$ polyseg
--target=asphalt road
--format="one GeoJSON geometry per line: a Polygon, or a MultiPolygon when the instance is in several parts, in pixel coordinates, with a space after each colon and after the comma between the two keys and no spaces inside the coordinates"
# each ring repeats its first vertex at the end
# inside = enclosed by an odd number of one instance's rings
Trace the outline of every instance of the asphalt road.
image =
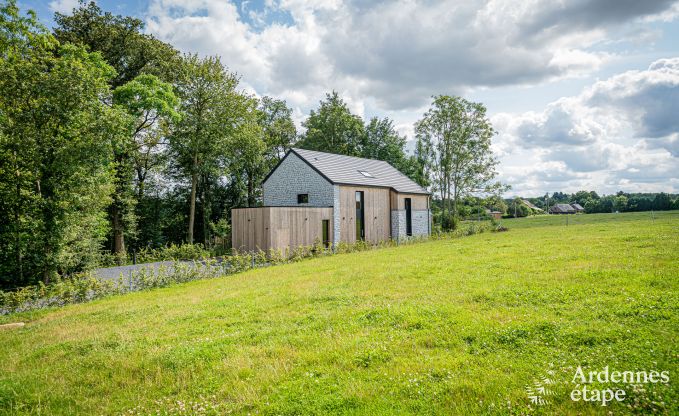
{"type": "Polygon", "coordinates": [[[95,269],[92,273],[94,277],[105,280],[110,280],[119,278],[121,275],[125,278],[129,278],[132,273],[144,269],[151,270],[154,272],[162,266],[165,266],[166,269],[171,270],[174,263],[173,261],[164,261],[160,262],[148,263],[133,265],[120,266],[105,268],[95,269]]]}

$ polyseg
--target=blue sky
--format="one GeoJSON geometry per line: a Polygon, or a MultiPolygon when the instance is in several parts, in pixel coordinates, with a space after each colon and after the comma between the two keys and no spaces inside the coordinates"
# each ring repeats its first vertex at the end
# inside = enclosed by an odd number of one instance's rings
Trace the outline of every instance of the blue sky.
{"type": "MultiPolygon", "coordinates": [[[[338,90],[354,111],[365,118],[376,116],[393,118],[400,132],[413,139],[413,123],[425,112],[433,94],[456,94],[485,104],[498,134],[493,147],[501,161],[499,178],[513,186],[512,194],[538,196],[547,192],[592,189],[602,193],[625,191],[679,191],[679,3],[674,0],[573,0],[561,2],[532,0],[489,0],[473,2],[418,0],[380,2],[325,0],[267,0],[263,1],[175,0],[119,1],[97,0],[102,9],[138,17],[146,22],[148,32],[186,52],[220,56],[227,66],[241,75],[243,89],[257,95],[269,95],[284,99],[295,111],[296,122],[301,122],[327,91],[338,90]]],[[[77,0],[20,0],[20,7],[35,9],[44,23],[50,27],[54,11],[69,12],[77,0]]]]}

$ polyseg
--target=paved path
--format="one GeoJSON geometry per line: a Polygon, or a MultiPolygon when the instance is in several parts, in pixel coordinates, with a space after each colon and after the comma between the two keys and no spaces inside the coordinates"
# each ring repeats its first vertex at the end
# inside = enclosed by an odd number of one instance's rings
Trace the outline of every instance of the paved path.
{"type": "MultiPolygon", "coordinates": [[[[167,272],[172,272],[175,262],[173,261],[161,261],[159,262],[145,263],[134,265],[119,266],[113,267],[94,269],[92,272],[93,276],[99,279],[108,280],[118,279],[122,275],[125,281],[135,272],[145,269],[155,274],[160,267],[163,266],[167,272]]],[[[192,267],[205,267],[205,261],[201,260],[180,260],[179,262],[185,263],[192,267]]],[[[222,265],[224,259],[219,257],[212,259],[214,262],[212,267],[228,269],[228,265],[222,265]]]]}
{"type": "Polygon", "coordinates": [[[133,265],[120,266],[105,268],[101,268],[93,270],[92,273],[94,277],[105,280],[110,280],[119,278],[121,275],[125,278],[129,278],[133,272],[145,269],[155,272],[160,266],[165,266],[166,269],[171,270],[174,263],[173,261],[162,261],[160,262],[148,263],[133,265]]]}

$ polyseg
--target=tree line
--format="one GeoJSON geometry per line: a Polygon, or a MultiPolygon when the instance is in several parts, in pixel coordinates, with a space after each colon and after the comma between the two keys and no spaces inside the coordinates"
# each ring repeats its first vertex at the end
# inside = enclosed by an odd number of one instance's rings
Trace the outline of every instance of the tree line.
{"type": "Polygon", "coordinates": [[[254,97],[239,88],[239,76],[229,70],[218,57],[181,54],[172,46],[144,33],[142,20],[104,11],[93,2],[81,2],[71,15],[56,13],[52,32],[41,25],[33,12],[22,13],[14,0],[6,0],[0,8],[0,287],[15,287],[41,281],[47,283],[55,277],[94,267],[109,253],[122,259],[135,250],[175,243],[201,243],[209,246],[216,241],[228,241],[230,208],[251,207],[261,203],[261,181],[292,145],[308,149],[384,160],[439,196],[443,203],[442,223],[445,229],[455,227],[459,200],[473,192],[491,192],[500,186],[491,183],[497,163],[489,149],[493,132],[483,106],[458,97],[436,96],[431,109],[416,125],[416,148],[412,155],[405,151],[406,137],[397,132],[391,119],[374,117],[366,122],[352,112],[337,92],[331,92],[311,111],[298,132],[286,102],[273,97],[254,97]]]}

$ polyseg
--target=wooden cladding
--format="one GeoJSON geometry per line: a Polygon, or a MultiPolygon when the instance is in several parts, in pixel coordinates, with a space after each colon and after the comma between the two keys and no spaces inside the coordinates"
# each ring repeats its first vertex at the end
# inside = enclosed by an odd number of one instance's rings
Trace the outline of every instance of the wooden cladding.
{"type": "MultiPolygon", "coordinates": [[[[279,249],[283,250],[289,247],[310,246],[316,241],[323,241],[324,237],[323,221],[326,220],[332,223],[333,208],[327,207],[261,207],[255,208],[232,209],[232,247],[241,251],[255,251],[259,249],[266,251],[270,249],[279,249]]],[[[326,230],[328,240],[332,242],[332,226],[326,230]]]]}
{"type": "Polygon", "coordinates": [[[375,244],[382,240],[389,240],[391,232],[391,221],[389,189],[385,188],[340,186],[340,238],[342,242],[352,243],[356,242],[357,233],[356,220],[356,192],[363,192],[364,208],[364,227],[365,241],[375,244]]]}
{"type": "MultiPolygon", "coordinates": [[[[329,245],[334,239],[333,207],[289,206],[272,206],[268,207],[232,209],[232,246],[239,251],[250,251],[276,249],[284,250],[301,246],[309,246],[317,242],[329,245]]],[[[409,198],[412,211],[428,210],[429,206],[428,195],[416,194],[401,194],[387,188],[359,186],[350,186],[340,185],[339,190],[339,202],[340,242],[355,243],[357,239],[357,230],[363,230],[365,241],[374,244],[391,238],[391,210],[405,210],[405,200],[409,198]],[[357,226],[356,217],[359,212],[363,217],[363,226],[357,226]],[[360,205],[357,211],[357,194],[360,205]]]]}
{"type": "Polygon", "coordinates": [[[390,192],[391,204],[391,210],[405,210],[405,199],[410,197],[411,201],[411,209],[414,211],[425,210],[429,210],[428,201],[429,195],[417,194],[413,194],[399,193],[392,191],[390,192]]]}

